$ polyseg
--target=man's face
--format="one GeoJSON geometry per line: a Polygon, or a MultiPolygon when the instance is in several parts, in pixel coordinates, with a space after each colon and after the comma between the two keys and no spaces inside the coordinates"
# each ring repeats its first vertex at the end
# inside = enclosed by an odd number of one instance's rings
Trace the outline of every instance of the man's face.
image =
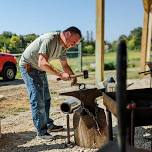
{"type": "Polygon", "coordinates": [[[68,34],[67,34],[65,38],[66,38],[66,42],[65,46],[66,48],[70,48],[74,47],[80,43],[80,38],[79,34],[75,33],[68,32],[70,33],[68,34]]]}

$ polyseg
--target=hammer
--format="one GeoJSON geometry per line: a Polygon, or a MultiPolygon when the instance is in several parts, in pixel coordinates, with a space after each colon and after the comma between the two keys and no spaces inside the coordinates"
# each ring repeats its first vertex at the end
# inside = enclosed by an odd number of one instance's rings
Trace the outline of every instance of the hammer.
{"type": "MultiPolygon", "coordinates": [[[[85,80],[86,79],[88,78],[88,70],[84,70],[82,74],[72,75],[69,76],[72,78],[79,77],[83,76],[85,80]]],[[[58,78],[57,77],[57,81],[60,81],[62,79],[58,78]]]]}
{"type": "Polygon", "coordinates": [[[144,73],[144,75],[151,74],[152,74],[152,62],[146,62],[145,65],[149,65],[148,66],[150,70],[141,72],[138,73],[140,74],[144,73]]]}

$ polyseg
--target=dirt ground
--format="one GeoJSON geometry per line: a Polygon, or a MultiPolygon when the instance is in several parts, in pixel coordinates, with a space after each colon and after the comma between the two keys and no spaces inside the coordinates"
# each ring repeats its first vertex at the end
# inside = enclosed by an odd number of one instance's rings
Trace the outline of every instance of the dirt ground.
{"type": "MultiPolygon", "coordinates": [[[[2,127],[2,137],[0,140],[0,152],[20,152],[24,151],[29,152],[55,152],[53,151],[60,152],[93,152],[98,149],[94,149],[84,148],[77,146],[74,142],[74,134],[72,124],[73,120],[72,119],[72,115],[70,115],[70,126],[71,144],[67,145],[66,115],[62,113],[60,109],[60,105],[67,97],[63,96],[59,96],[59,93],[67,91],[78,90],[78,86],[70,87],[70,82],[62,82],[64,81],[57,82],[56,77],[49,75],[48,78],[49,82],[49,86],[52,98],[51,116],[54,120],[56,124],[64,126],[64,131],[53,133],[54,139],[53,141],[41,141],[36,139],[36,133],[31,118],[31,114],[29,102],[25,86],[22,80],[17,80],[10,82],[4,82],[0,79],[0,96],[1,94],[0,103],[0,115],[2,127]]],[[[139,127],[136,129],[135,144],[138,148],[139,147],[145,148],[150,150],[151,142],[142,138],[144,134],[149,131],[150,126],[146,127],[139,127]]],[[[128,80],[128,84],[134,83],[128,88],[130,89],[134,88],[149,87],[149,77],[141,80],[128,80]]],[[[95,87],[94,76],[93,74],[88,80],[86,78],[85,82],[87,85],[87,87],[95,87]]],[[[113,127],[116,129],[116,119],[114,119],[113,127]]],[[[84,82],[84,80],[80,78],[80,82],[84,82]]],[[[100,103],[102,103],[100,98],[100,103]]]]}

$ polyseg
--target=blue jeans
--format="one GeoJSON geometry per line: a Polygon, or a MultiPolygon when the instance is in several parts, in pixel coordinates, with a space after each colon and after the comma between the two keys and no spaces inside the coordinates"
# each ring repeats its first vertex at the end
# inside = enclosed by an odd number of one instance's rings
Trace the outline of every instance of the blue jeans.
{"type": "Polygon", "coordinates": [[[51,99],[48,86],[48,82],[47,77],[45,72],[42,72],[35,69],[31,68],[31,71],[29,72],[26,71],[25,67],[21,66],[20,69],[22,77],[26,85],[31,106],[33,123],[37,130],[37,134],[40,135],[44,135],[47,131],[47,129],[52,127],[53,125],[53,120],[49,118],[49,114],[50,108],[51,99]]]}

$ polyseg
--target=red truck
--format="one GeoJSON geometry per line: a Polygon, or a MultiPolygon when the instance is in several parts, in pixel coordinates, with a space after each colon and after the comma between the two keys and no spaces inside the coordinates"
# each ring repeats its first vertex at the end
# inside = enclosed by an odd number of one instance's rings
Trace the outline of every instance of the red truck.
{"type": "Polygon", "coordinates": [[[16,57],[8,53],[0,53],[0,76],[3,77],[3,80],[6,81],[14,80],[17,73],[17,62],[16,57]]]}

